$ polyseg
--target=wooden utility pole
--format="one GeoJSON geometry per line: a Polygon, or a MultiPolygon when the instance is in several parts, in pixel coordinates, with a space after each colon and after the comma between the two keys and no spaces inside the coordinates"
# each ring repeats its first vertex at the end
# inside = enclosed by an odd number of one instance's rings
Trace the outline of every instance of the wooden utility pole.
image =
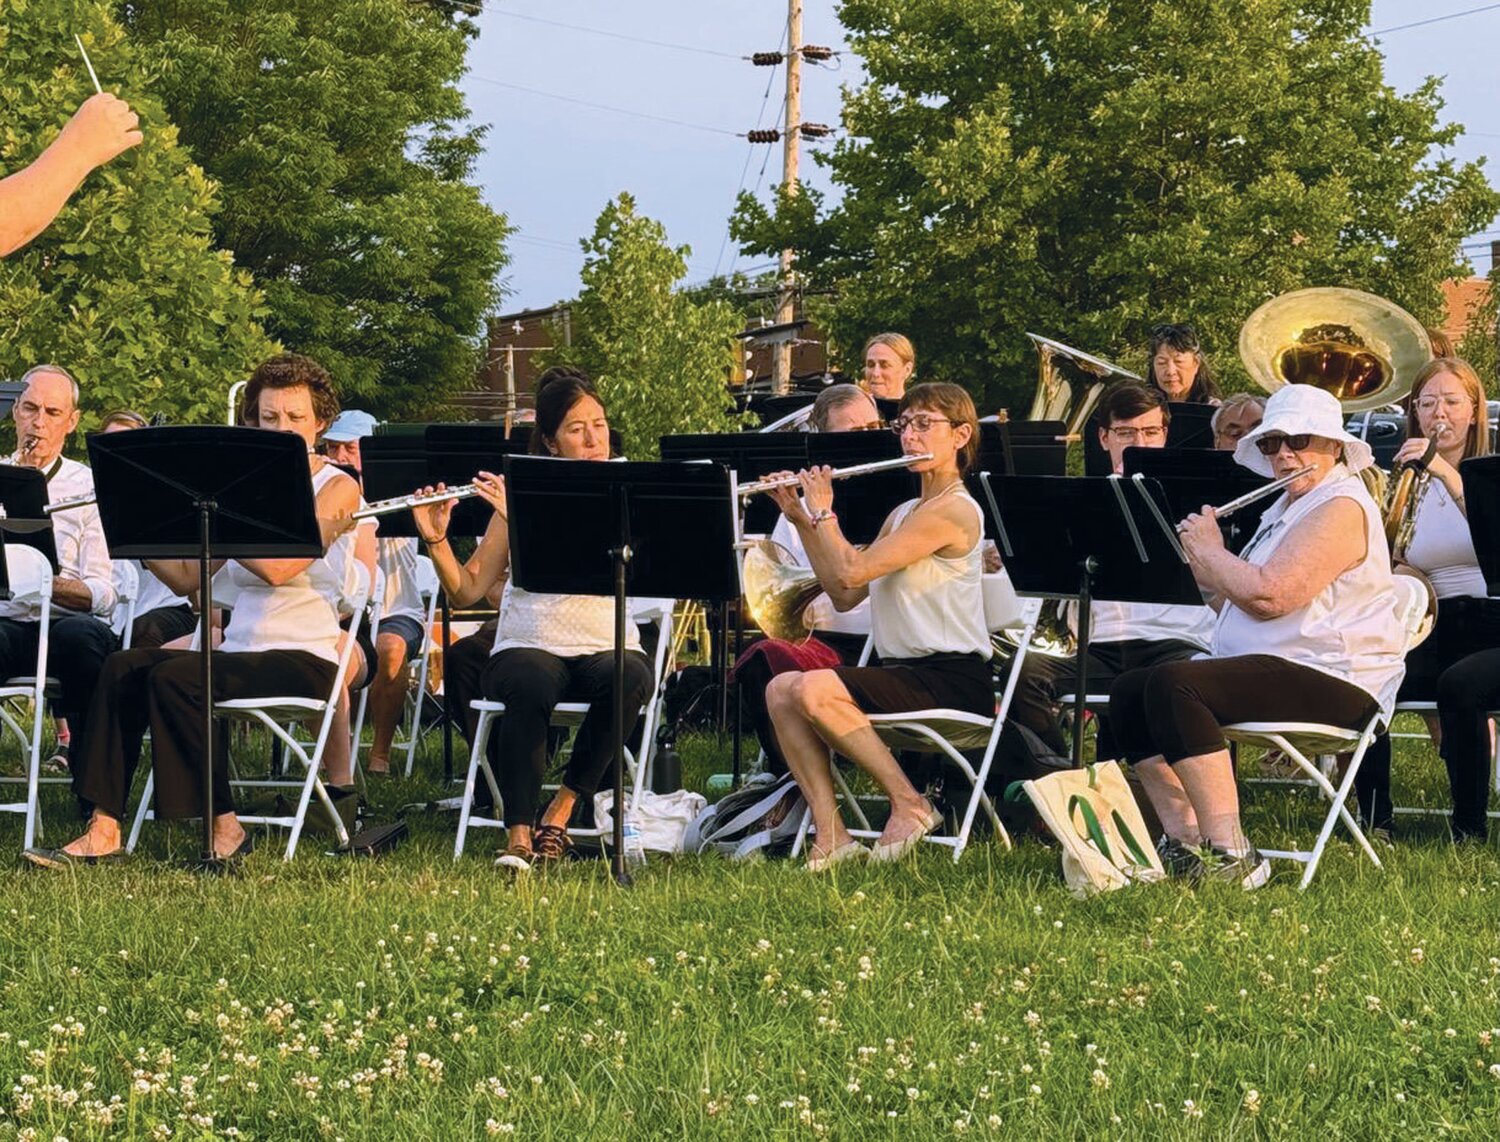
{"type": "MultiPolygon", "coordinates": [[[[788,0],[788,50],[786,60],[786,86],[782,191],[789,197],[798,193],[801,112],[800,103],[802,53],[802,0],[788,0]]],[[[794,251],[785,248],[780,256],[780,288],[776,318],[777,325],[795,321],[794,251]]],[[[773,348],[772,392],[779,395],[789,393],[791,386],[793,345],[790,338],[773,348]]]]}

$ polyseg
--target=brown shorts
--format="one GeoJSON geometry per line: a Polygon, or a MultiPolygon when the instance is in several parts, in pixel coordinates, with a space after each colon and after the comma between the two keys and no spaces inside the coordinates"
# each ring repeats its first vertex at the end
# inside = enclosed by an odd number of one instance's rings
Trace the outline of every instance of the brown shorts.
{"type": "Polygon", "coordinates": [[[996,703],[990,662],[978,655],[946,654],[915,659],[889,660],[878,666],[833,668],[859,707],[866,714],[889,713],[941,708],[991,716],[995,713],[996,703]]]}

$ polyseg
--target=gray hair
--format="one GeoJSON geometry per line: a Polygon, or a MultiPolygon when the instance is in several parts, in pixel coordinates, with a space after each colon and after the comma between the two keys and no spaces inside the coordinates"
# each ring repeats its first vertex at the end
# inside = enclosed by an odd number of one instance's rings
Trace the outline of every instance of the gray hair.
{"type": "Polygon", "coordinates": [[[1219,432],[1223,418],[1228,415],[1236,414],[1252,405],[1263,413],[1265,406],[1265,398],[1248,392],[1238,392],[1227,397],[1214,413],[1211,419],[1211,428],[1215,435],[1219,432]]]}
{"type": "Polygon", "coordinates": [[[43,374],[53,374],[60,375],[68,381],[71,387],[71,393],[75,408],[79,407],[80,399],[80,388],[76,379],[62,366],[49,363],[45,363],[31,367],[19,380],[24,385],[28,385],[33,377],[43,374]]]}
{"type": "Polygon", "coordinates": [[[827,432],[830,419],[835,410],[857,402],[867,402],[874,408],[874,400],[860,387],[851,383],[839,383],[831,386],[820,392],[813,404],[809,419],[811,430],[815,432],[827,432]]]}

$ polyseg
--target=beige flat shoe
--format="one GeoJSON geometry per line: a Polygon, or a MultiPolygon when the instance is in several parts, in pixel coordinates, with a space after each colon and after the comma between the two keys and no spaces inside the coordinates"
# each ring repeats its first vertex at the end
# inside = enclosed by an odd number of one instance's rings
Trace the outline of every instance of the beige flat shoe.
{"type": "Polygon", "coordinates": [[[866,859],[870,856],[870,850],[857,840],[852,839],[820,857],[808,857],[804,867],[807,872],[814,875],[823,873],[842,863],[866,859]]]}
{"type": "Polygon", "coordinates": [[[897,841],[885,843],[878,842],[871,847],[870,859],[875,862],[892,862],[900,860],[919,845],[923,839],[943,824],[942,814],[935,809],[931,809],[928,813],[918,818],[918,827],[909,835],[897,841]]]}

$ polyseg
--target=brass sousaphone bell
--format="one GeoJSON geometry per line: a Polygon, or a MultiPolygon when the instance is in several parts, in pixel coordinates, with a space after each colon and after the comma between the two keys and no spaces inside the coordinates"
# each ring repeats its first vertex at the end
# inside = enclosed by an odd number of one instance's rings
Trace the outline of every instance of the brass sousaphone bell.
{"type": "Polygon", "coordinates": [[[1261,305],[1241,327],[1238,353],[1255,384],[1268,393],[1290,383],[1307,383],[1333,393],[1347,414],[1370,410],[1401,401],[1409,391],[1416,373],[1433,356],[1427,332],[1417,319],[1393,303],[1369,293],[1341,287],[1314,287],[1282,294],[1261,305]]]}

